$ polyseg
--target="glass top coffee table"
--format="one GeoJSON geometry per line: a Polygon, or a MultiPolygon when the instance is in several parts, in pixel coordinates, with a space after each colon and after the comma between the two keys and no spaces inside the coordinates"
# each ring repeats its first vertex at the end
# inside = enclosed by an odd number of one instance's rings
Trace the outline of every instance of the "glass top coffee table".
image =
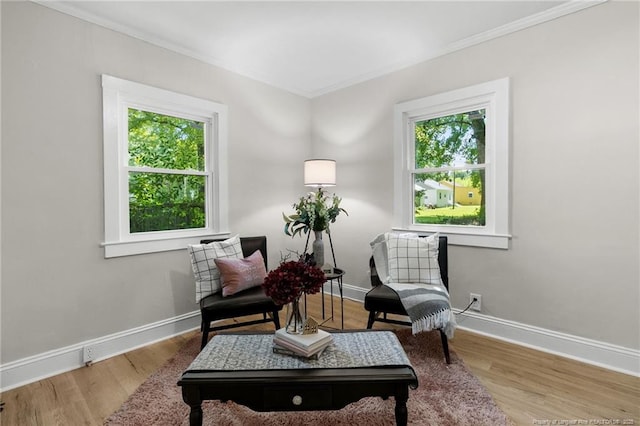
{"type": "Polygon", "coordinates": [[[235,333],[215,335],[182,376],[178,383],[182,388],[183,399],[190,407],[190,426],[202,425],[202,401],[207,400],[233,401],[257,411],[291,411],[336,410],[365,397],[378,396],[384,398],[395,397],[395,417],[397,425],[407,425],[408,387],[417,388],[418,382],[417,377],[395,334],[389,331],[370,331],[333,332],[334,343],[326,348],[318,359],[307,359],[272,353],[272,333],[235,333]]]}

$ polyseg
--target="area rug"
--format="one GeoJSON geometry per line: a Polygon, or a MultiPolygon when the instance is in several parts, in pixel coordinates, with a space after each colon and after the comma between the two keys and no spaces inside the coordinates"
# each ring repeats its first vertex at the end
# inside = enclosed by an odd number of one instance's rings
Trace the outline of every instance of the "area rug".
{"type": "MultiPolygon", "coordinates": [[[[451,350],[451,364],[447,365],[444,361],[439,333],[422,333],[412,337],[410,329],[395,331],[419,378],[419,388],[410,391],[407,406],[409,425],[507,425],[511,423],[476,377],[469,371],[457,355],[451,350]]],[[[395,402],[392,397],[387,400],[370,396],[336,411],[260,413],[231,402],[207,401],[203,403],[204,426],[255,426],[312,425],[316,426],[355,425],[378,426],[395,424],[395,402]]],[[[182,400],[181,389],[176,383],[183,372],[199,352],[199,336],[191,340],[170,360],[143,383],[118,410],[105,421],[106,426],[140,426],[144,425],[175,426],[188,426],[189,408],[182,400]]]]}

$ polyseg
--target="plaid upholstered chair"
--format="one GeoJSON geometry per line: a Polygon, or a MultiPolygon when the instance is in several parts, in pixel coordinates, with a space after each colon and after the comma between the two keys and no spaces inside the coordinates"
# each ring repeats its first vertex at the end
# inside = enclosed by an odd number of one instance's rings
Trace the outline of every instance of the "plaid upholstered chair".
{"type": "MultiPolygon", "coordinates": [[[[370,259],[371,281],[372,288],[365,296],[365,300],[364,307],[369,313],[367,328],[371,329],[376,321],[380,322],[411,326],[412,322],[399,319],[388,318],[387,314],[392,314],[406,316],[408,315],[402,303],[398,294],[388,286],[383,284],[377,272],[375,261],[373,255],[370,259]]],[[[448,241],[446,236],[439,236],[438,243],[438,263],[443,284],[448,291],[449,282],[448,277],[448,241]]],[[[448,346],[448,338],[443,329],[439,329],[446,363],[450,364],[450,358],[448,346]]]]}

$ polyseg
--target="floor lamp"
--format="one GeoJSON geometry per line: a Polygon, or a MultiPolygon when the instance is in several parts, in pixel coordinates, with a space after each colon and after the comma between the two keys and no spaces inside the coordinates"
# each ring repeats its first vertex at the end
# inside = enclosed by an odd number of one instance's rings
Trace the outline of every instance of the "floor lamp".
{"type": "MultiPolygon", "coordinates": [[[[319,195],[322,193],[323,188],[328,187],[336,186],[336,161],[329,159],[310,159],[304,161],[304,185],[306,186],[318,188],[319,195]]],[[[337,267],[332,242],[331,234],[328,230],[327,233],[329,239],[333,262],[333,267],[337,267]]],[[[305,253],[306,253],[311,232],[308,232],[305,248],[305,253]]]]}

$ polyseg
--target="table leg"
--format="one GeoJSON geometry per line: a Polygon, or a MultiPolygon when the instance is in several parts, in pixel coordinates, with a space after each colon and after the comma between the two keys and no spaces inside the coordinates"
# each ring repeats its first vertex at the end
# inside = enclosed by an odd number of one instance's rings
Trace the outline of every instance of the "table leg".
{"type": "Polygon", "coordinates": [[[331,317],[332,321],[334,319],[334,315],[333,294],[333,279],[330,280],[330,284],[331,304],[331,317]]]}
{"type": "Polygon", "coordinates": [[[202,426],[203,422],[203,414],[201,404],[195,405],[196,404],[192,405],[191,404],[191,409],[189,417],[189,422],[190,426],[202,426]]]}
{"type": "Polygon", "coordinates": [[[324,290],[324,285],[326,284],[326,280],[322,285],[321,292],[322,311],[322,317],[323,321],[325,318],[325,310],[324,295],[325,297],[324,290]]]}
{"type": "Polygon", "coordinates": [[[344,329],[344,313],[343,296],[343,292],[342,277],[339,277],[338,282],[340,294],[341,304],[341,328],[344,329]]]}
{"type": "Polygon", "coordinates": [[[202,426],[203,421],[202,400],[200,396],[199,389],[197,386],[187,386],[183,385],[182,391],[183,401],[189,405],[190,409],[189,422],[190,426],[202,426]]]}
{"type": "Polygon", "coordinates": [[[406,426],[408,422],[408,413],[406,404],[408,399],[408,387],[405,387],[402,391],[395,395],[396,404],[395,411],[396,422],[397,426],[406,426]]]}

